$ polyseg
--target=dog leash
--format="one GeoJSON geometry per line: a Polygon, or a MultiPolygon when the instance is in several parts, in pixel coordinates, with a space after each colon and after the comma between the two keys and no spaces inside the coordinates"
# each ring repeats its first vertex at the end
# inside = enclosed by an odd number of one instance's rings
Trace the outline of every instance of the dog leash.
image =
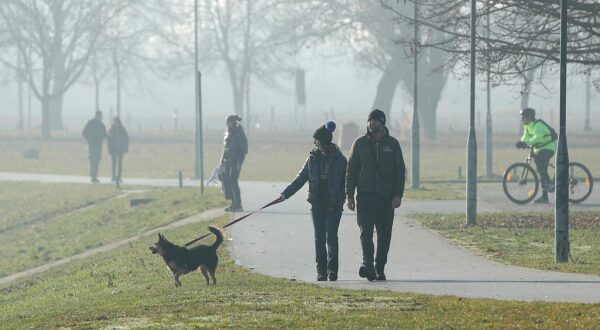
{"type": "MultiPolygon", "coordinates": [[[[278,198],[265,205],[259,209],[232,221],[224,225],[222,228],[225,228],[230,226],[250,216],[255,213],[260,211],[275,204],[280,203],[279,198],[278,198]]],[[[212,234],[213,233],[208,233],[184,244],[184,246],[188,246],[212,234]]]]}

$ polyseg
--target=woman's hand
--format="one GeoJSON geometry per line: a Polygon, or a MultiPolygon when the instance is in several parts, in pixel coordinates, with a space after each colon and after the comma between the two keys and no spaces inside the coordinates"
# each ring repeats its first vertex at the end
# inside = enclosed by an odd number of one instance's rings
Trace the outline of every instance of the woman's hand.
{"type": "Polygon", "coordinates": [[[398,196],[395,196],[392,201],[392,205],[391,205],[393,209],[400,207],[402,202],[402,198],[398,196]]]}
{"type": "Polygon", "coordinates": [[[282,202],[286,200],[286,198],[282,193],[276,201],[278,203],[282,202]]]}

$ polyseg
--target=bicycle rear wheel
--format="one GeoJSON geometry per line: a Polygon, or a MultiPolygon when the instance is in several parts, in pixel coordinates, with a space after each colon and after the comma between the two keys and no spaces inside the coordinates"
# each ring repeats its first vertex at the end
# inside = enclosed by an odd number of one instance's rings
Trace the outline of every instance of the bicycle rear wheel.
{"type": "Polygon", "coordinates": [[[569,162],[569,201],[573,203],[580,203],[587,199],[590,195],[592,191],[593,187],[593,178],[590,171],[583,164],[576,162],[569,162]]]}
{"type": "Polygon", "coordinates": [[[534,169],[529,164],[523,163],[516,163],[509,166],[504,173],[502,183],[504,192],[509,200],[518,204],[525,204],[531,202],[535,197],[539,189],[539,181],[538,176],[534,169]]]}

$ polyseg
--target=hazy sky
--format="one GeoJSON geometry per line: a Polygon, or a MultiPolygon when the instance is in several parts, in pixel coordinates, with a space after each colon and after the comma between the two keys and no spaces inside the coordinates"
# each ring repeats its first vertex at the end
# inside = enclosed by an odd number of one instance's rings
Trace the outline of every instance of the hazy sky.
{"type": "MultiPolygon", "coordinates": [[[[315,59],[314,61],[304,60],[301,66],[306,69],[307,115],[314,120],[324,120],[329,109],[333,106],[336,116],[352,119],[360,120],[370,109],[379,77],[379,73],[373,72],[369,73],[359,70],[351,62],[329,63],[315,59]]],[[[150,126],[162,122],[169,122],[174,109],[178,109],[181,117],[193,116],[193,80],[170,81],[157,79],[146,83],[147,89],[143,92],[138,91],[139,86],[128,86],[122,97],[123,118],[128,112],[132,119],[154,117],[153,121],[145,118],[150,126]]],[[[251,112],[259,115],[259,121],[265,122],[269,116],[271,106],[275,106],[275,116],[280,119],[284,116],[293,121],[294,105],[294,80],[292,76],[288,81],[284,81],[279,90],[271,90],[257,83],[251,91],[251,112]]],[[[230,87],[223,70],[214,70],[203,77],[203,110],[207,120],[204,124],[211,125],[213,121],[221,119],[233,111],[233,105],[230,87]]],[[[446,85],[438,110],[438,121],[442,129],[450,118],[469,114],[469,80],[456,80],[452,77],[446,85]]],[[[94,97],[92,85],[76,85],[65,95],[64,106],[65,121],[76,126],[88,117],[92,116],[94,109],[94,97]]],[[[517,112],[520,104],[519,87],[500,87],[493,90],[492,99],[492,109],[501,117],[517,112]]],[[[0,127],[14,126],[17,110],[17,94],[15,84],[0,86],[0,115],[3,119],[0,127]]],[[[569,111],[575,121],[581,121],[576,117],[583,117],[585,109],[585,79],[577,77],[569,80],[568,99],[569,111]]],[[[529,104],[549,116],[550,109],[558,112],[558,79],[553,83],[547,84],[553,89],[549,92],[536,87],[533,92],[541,96],[532,96],[529,104]]],[[[396,95],[392,112],[412,112],[412,100],[400,90],[396,95]]],[[[114,88],[107,88],[102,91],[101,107],[107,118],[110,106],[114,107],[116,95],[114,88]]],[[[478,82],[477,109],[485,110],[485,85],[478,82]]],[[[33,125],[39,124],[39,102],[33,97],[33,125]]],[[[597,108],[598,98],[592,97],[592,112],[597,108]]],[[[592,89],[592,96],[598,95],[596,91],[592,89]]]]}

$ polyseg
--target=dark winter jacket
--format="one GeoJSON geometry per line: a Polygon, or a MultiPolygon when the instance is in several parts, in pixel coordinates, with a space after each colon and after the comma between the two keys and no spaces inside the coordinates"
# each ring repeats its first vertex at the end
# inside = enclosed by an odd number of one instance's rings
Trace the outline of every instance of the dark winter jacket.
{"type": "MultiPolygon", "coordinates": [[[[308,180],[309,188],[307,201],[314,207],[320,204],[318,202],[323,200],[323,196],[318,195],[324,190],[319,188],[321,164],[326,158],[318,149],[314,149],[310,154],[298,175],[293,181],[282,193],[286,199],[290,197],[300,190],[308,180]]],[[[347,160],[334,144],[334,149],[329,156],[330,162],[327,182],[328,186],[328,195],[326,199],[329,203],[329,209],[336,210],[342,210],[345,199],[344,192],[344,183],[346,174],[347,160]]]]}
{"type": "Polygon", "coordinates": [[[83,130],[82,134],[86,140],[87,140],[88,144],[97,146],[101,145],[104,139],[107,135],[105,127],[101,120],[95,118],[88,121],[83,130]]]}
{"type": "Polygon", "coordinates": [[[107,136],[107,142],[108,150],[109,154],[114,155],[122,155],[128,152],[129,138],[126,129],[121,125],[113,125],[109,130],[107,136]]]}
{"type": "Polygon", "coordinates": [[[354,198],[355,188],[359,193],[376,193],[384,198],[403,197],[405,182],[405,166],[401,148],[398,141],[389,135],[387,127],[382,137],[377,141],[368,133],[363,136],[356,139],[351,148],[346,177],[346,196],[350,199],[354,198]]]}
{"type": "Polygon", "coordinates": [[[242,127],[239,125],[237,125],[232,128],[228,129],[225,134],[224,141],[224,147],[223,154],[221,159],[221,163],[225,165],[239,164],[243,163],[248,150],[248,144],[247,139],[242,127]]]}

